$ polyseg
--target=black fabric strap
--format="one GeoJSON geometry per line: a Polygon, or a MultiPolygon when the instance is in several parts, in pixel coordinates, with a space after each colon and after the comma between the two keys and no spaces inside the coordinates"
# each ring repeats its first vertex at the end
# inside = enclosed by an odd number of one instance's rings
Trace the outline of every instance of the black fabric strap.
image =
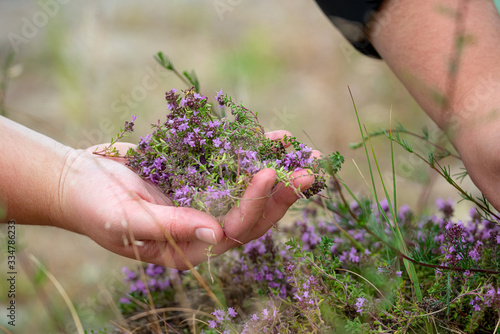
{"type": "Polygon", "coordinates": [[[318,5],[332,22],[341,32],[345,37],[357,50],[366,55],[373,57],[380,58],[378,53],[370,42],[367,35],[366,25],[372,18],[374,14],[381,6],[383,0],[316,0],[318,5]]]}

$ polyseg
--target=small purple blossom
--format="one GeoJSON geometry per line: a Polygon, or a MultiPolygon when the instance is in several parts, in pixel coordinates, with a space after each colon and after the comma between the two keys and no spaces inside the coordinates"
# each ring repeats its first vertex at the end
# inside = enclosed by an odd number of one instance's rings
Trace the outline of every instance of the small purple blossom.
{"type": "Polygon", "coordinates": [[[234,309],[235,308],[229,307],[227,311],[227,314],[231,317],[233,318],[236,317],[237,313],[234,309]]]}
{"type": "Polygon", "coordinates": [[[219,324],[223,322],[225,318],[225,314],[224,310],[220,309],[216,309],[215,311],[210,314],[215,315],[217,323],[219,323],[219,324]]]}
{"type": "Polygon", "coordinates": [[[129,304],[131,303],[130,299],[122,297],[122,298],[119,299],[119,302],[122,304],[129,304]]]}
{"type": "Polygon", "coordinates": [[[356,300],[355,306],[356,308],[356,312],[360,313],[361,316],[363,312],[363,310],[364,304],[366,300],[364,297],[358,297],[356,300]]]}
{"type": "Polygon", "coordinates": [[[209,327],[212,329],[218,328],[217,327],[217,322],[213,320],[208,320],[209,327]]]}
{"type": "Polygon", "coordinates": [[[220,91],[217,92],[216,98],[215,98],[218,103],[218,107],[221,108],[223,108],[225,106],[224,97],[223,91],[221,87],[220,91]]]}
{"type": "Polygon", "coordinates": [[[481,311],[481,305],[483,301],[479,296],[475,296],[472,300],[471,298],[470,304],[473,308],[475,312],[477,312],[481,311]]]}
{"type": "Polygon", "coordinates": [[[149,145],[151,141],[152,137],[152,135],[151,134],[147,134],[146,136],[139,138],[141,139],[139,144],[140,146],[144,146],[143,150],[144,149],[149,145]]]}
{"type": "Polygon", "coordinates": [[[475,247],[473,250],[469,252],[469,255],[473,261],[478,262],[479,262],[480,258],[480,255],[477,249],[475,247]]]}
{"type": "Polygon", "coordinates": [[[222,143],[222,142],[219,138],[215,138],[212,142],[215,148],[216,147],[220,147],[222,143]]]}
{"type": "Polygon", "coordinates": [[[453,203],[450,199],[446,201],[445,201],[439,197],[436,201],[436,204],[438,208],[445,216],[446,217],[450,217],[452,216],[454,212],[453,203]]]}

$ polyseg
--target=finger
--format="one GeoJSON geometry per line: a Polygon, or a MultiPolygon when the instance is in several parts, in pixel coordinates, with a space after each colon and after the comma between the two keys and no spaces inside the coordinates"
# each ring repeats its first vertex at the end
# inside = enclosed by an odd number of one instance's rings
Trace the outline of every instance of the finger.
{"type": "MultiPolygon", "coordinates": [[[[107,244],[105,247],[123,256],[147,262],[183,270],[188,269],[207,260],[207,253],[211,245],[219,242],[223,245],[224,231],[217,220],[211,216],[200,211],[188,208],[169,207],[154,205],[148,209],[141,208],[147,214],[138,216],[131,214],[126,225],[121,239],[115,241],[115,246],[107,244]],[[192,224],[198,220],[202,221],[202,225],[192,224]],[[165,217],[163,219],[157,217],[165,217]]],[[[220,252],[215,252],[214,255],[224,253],[228,248],[220,252]]]]}
{"type": "MultiPolygon", "coordinates": [[[[207,252],[208,248],[207,244],[201,242],[187,243],[179,243],[177,247],[172,247],[172,244],[165,241],[145,241],[143,242],[137,242],[133,245],[122,246],[115,250],[111,250],[116,253],[129,258],[181,270],[187,270],[203,262],[207,261],[208,257],[207,252]]],[[[216,255],[211,253],[212,257],[216,255]]]]}
{"type": "Polygon", "coordinates": [[[279,140],[283,143],[285,148],[289,147],[291,144],[289,143],[285,143],[283,140],[285,136],[290,137],[293,135],[288,131],[284,130],[278,130],[274,131],[266,132],[265,134],[267,138],[272,140],[273,141],[277,141],[279,140]]]}
{"type": "Polygon", "coordinates": [[[317,158],[318,159],[322,157],[323,156],[322,152],[321,152],[317,150],[313,150],[311,154],[312,159],[313,158],[317,158]]]}
{"type": "Polygon", "coordinates": [[[207,251],[212,244],[221,243],[224,239],[224,231],[217,220],[210,215],[194,209],[189,208],[169,207],[151,204],[146,208],[142,208],[143,213],[132,214],[130,218],[130,229],[136,241],[135,250],[133,245],[123,247],[124,256],[135,258],[138,251],[142,261],[163,265],[180,269],[189,269],[189,264],[196,265],[207,260],[207,251]]]}
{"type": "Polygon", "coordinates": [[[253,177],[241,199],[239,201],[239,205],[232,208],[223,218],[222,222],[227,236],[242,242],[248,241],[248,235],[260,218],[262,214],[270,195],[276,179],[276,172],[271,169],[264,169],[253,176],[253,177]]]}
{"type": "MultiPolygon", "coordinates": [[[[305,190],[309,188],[314,181],[314,176],[310,175],[307,170],[300,170],[293,173],[291,177],[295,178],[292,182],[293,187],[285,187],[283,183],[279,183],[271,190],[275,193],[266,201],[263,210],[260,206],[257,212],[255,210],[250,218],[254,221],[251,224],[247,223],[243,225],[231,225],[231,227],[241,228],[240,230],[232,233],[239,233],[240,237],[223,243],[214,248],[214,252],[219,254],[239,245],[258,238],[264,234],[282,218],[289,208],[299,197],[297,193],[298,189],[305,190]],[[256,215],[260,212],[259,216],[256,215]]],[[[230,236],[226,229],[226,234],[230,236]]]]}
{"type": "Polygon", "coordinates": [[[215,218],[208,214],[191,208],[176,207],[152,204],[145,201],[141,201],[140,205],[135,207],[133,212],[129,213],[129,220],[130,228],[136,239],[141,240],[147,240],[166,241],[180,243],[200,241],[205,244],[206,248],[210,244],[216,244],[222,241],[224,237],[224,232],[220,224],[215,218]]]}
{"type": "Polygon", "coordinates": [[[315,159],[314,160],[312,163],[313,168],[317,168],[319,164],[319,160],[323,155],[320,151],[316,150],[313,150],[311,153],[311,158],[315,159]]]}
{"type": "MultiPolygon", "coordinates": [[[[273,170],[267,169],[256,174],[253,178],[243,196],[238,207],[234,207],[223,219],[224,231],[218,222],[210,226],[215,230],[217,226],[221,233],[216,235],[217,240],[224,239],[224,232],[234,240],[229,240],[225,242],[221,242],[215,246],[211,252],[218,255],[240,244],[235,240],[242,239],[246,242],[255,239],[251,232],[255,225],[260,219],[275,182],[276,175],[273,170]],[[251,235],[251,239],[246,236],[251,235]]],[[[155,263],[169,261],[168,264],[173,265],[178,268],[185,266],[185,262],[179,254],[167,245],[165,249],[160,249],[158,245],[148,246],[149,242],[141,251],[142,257],[146,258],[155,263]]],[[[206,254],[209,244],[193,239],[188,248],[184,250],[185,254],[194,266],[208,259],[206,254]]],[[[205,214],[196,210],[194,214],[189,211],[194,209],[176,208],[188,211],[177,213],[181,216],[189,214],[195,217],[204,219],[205,214]]],[[[188,241],[189,237],[176,236],[176,240],[180,246],[186,245],[180,241],[188,241]]],[[[138,231],[138,237],[144,237],[143,233],[150,235],[155,233],[154,228],[152,232],[143,231],[138,231]]],[[[186,219],[180,218],[170,217],[169,221],[183,221],[186,219]]],[[[189,235],[193,233],[191,228],[191,232],[184,232],[189,235]]],[[[176,230],[181,230],[177,226],[176,230]]]]}
{"type": "Polygon", "coordinates": [[[306,169],[301,169],[296,171],[291,175],[292,181],[292,187],[283,187],[275,193],[273,194],[272,198],[284,201],[287,199],[291,200],[290,206],[297,199],[299,198],[297,191],[301,192],[306,190],[311,187],[315,180],[315,178],[311,171],[306,169]],[[280,197],[283,192],[282,190],[287,190],[287,192],[294,193],[296,198],[292,201],[293,196],[280,197]]]}
{"type": "Polygon", "coordinates": [[[254,233],[253,237],[257,238],[266,233],[270,226],[274,226],[285,214],[288,210],[299,198],[297,191],[299,189],[303,191],[309,188],[314,183],[314,176],[309,174],[308,170],[300,170],[291,174],[294,179],[292,183],[294,188],[290,187],[285,187],[283,183],[279,183],[275,188],[273,194],[266,204],[260,223],[255,226],[253,233],[254,233]]]}
{"type": "Polygon", "coordinates": [[[163,206],[153,204],[140,200],[135,202],[134,206],[128,205],[126,221],[122,223],[123,226],[112,244],[108,243],[103,246],[123,256],[148,262],[180,269],[186,269],[207,260],[207,252],[211,245],[224,241],[224,232],[218,221],[210,215],[194,209],[163,206]]]}

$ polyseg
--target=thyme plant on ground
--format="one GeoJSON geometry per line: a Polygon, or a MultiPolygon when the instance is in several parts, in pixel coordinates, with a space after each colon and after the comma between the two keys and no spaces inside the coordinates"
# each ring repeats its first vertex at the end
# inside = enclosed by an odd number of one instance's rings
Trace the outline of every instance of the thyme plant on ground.
{"type": "MultiPolygon", "coordinates": [[[[142,177],[160,187],[176,206],[187,206],[208,212],[215,216],[223,215],[238,202],[252,176],[264,168],[271,168],[277,172],[277,180],[287,186],[291,186],[291,174],[298,169],[308,169],[315,174],[315,182],[309,189],[301,193],[303,197],[310,197],[323,189],[325,184],[318,162],[312,155],[312,149],[304,144],[297,141],[294,137],[286,136],[280,141],[274,141],[266,138],[263,127],[258,122],[257,115],[250,110],[233,102],[231,98],[219,91],[216,97],[217,108],[230,108],[232,118],[216,116],[211,105],[206,97],[194,91],[194,87],[186,91],[179,93],[176,89],[166,92],[166,99],[169,112],[165,120],[152,125],[154,132],[143,137],[136,149],[130,149],[127,153],[128,165],[142,177]],[[289,152],[284,148],[290,144],[294,150],[289,152]]],[[[117,136],[117,140],[122,138],[126,132],[133,132],[135,116],[131,122],[127,122],[121,133],[117,136]]],[[[111,144],[104,152],[109,155],[115,155],[116,151],[111,144]]]]}
{"type": "Polygon", "coordinates": [[[395,208],[395,203],[385,199],[357,198],[336,174],[343,159],[337,154],[330,156],[330,177],[323,197],[313,197],[302,203],[295,222],[279,231],[270,231],[263,237],[212,261],[211,272],[205,264],[196,269],[208,282],[213,277],[215,283],[210,285],[216,296],[215,300],[191,273],[173,271],[151,265],[133,270],[125,269],[126,281],[120,307],[127,321],[120,325],[138,333],[154,333],[153,321],[144,317],[144,309],[172,310],[165,315],[169,320],[165,328],[174,333],[232,333],[481,333],[496,333],[500,323],[500,228],[495,213],[485,213],[482,204],[470,210],[468,218],[457,220],[453,202],[438,200],[435,214],[417,215],[406,205],[395,208]],[[415,268],[416,278],[404,263],[409,261],[415,268]],[[398,245],[401,235],[406,245],[404,252],[398,245]],[[414,283],[419,284],[421,297],[416,292],[414,283]]]}
{"type": "MultiPolygon", "coordinates": [[[[202,333],[206,334],[301,333],[497,333],[500,326],[500,216],[491,210],[485,198],[475,197],[460,186],[457,181],[466,177],[462,172],[455,179],[450,167],[442,165],[445,157],[461,158],[442,146],[433,143],[426,129],[422,136],[401,127],[369,133],[359,125],[370,171],[373,198],[358,198],[337,174],[344,160],[338,152],[317,160],[311,158],[312,149],[287,136],[281,141],[272,141],[266,138],[255,113],[233,101],[221,91],[217,93],[215,108],[200,93],[194,74],[183,73],[194,88],[184,92],[170,91],[166,94],[169,111],[166,121],[153,124],[154,132],[141,138],[139,145],[127,153],[128,163],[142,177],[158,185],[178,206],[190,206],[220,216],[237,203],[252,175],[265,167],[276,170],[279,181],[290,187],[290,174],[298,168],[308,168],[315,176],[313,187],[301,194],[309,200],[303,201],[294,222],[280,231],[271,230],[262,237],[212,260],[212,265],[202,264],[188,273],[143,263],[134,269],[124,268],[125,281],[119,302],[123,318],[112,333],[202,333]],[[438,200],[435,214],[416,215],[408,206],[397,206],[393,142],[425,162],[459,192],[463,199],[475,205],[466,219],[457,220],[452,202],[438,200]],[[393,196],[391,200],[372,146],[372,158],[368,153],[372,138],[383,134],[390,140],[393,165],[393,196]],[[430,144],[430,152],[417,152],[401,135],[411,136],[430,144]],[[231,119],[216,116],[218,108],[231,109],[231,119]],[[381,181],[385,199],[379,198],[375,181],[381,181]],[[291,144],[295,151],[286,152],[285,144],[291,144]],[[324,196],[310,197],[324,189],[324,196]],[[375,171],[379,172],[380,180],[375,180],[375,171]],[[369,165],[373,157],[375,168],[369,165]]],[[[177,73],[168,59],[159,54],[158,59],[166,68],[177,73]]],[[[135,117],[112,143],[133,130],[135,117]]],[[[111,144],[103,153],[109,155],[118,154],[111,144]]]]}
{"type": "MultiPolygon", "coordinates": [[[[346,204],[333,184],[329,191],[335,196],[326,205],[315,199],[305,204],[294,224],[280,232],[270,231],[262,237],[214,261],[211,270],[217,284],[211,285],[224,306],[217,305],[201,287],[190,273],[170,270],[153,265],[144,265],[145,277],[140,277],[140,270],[123,269],[126,275],[125,297],[121,299],[121,307],[124,317],[137,320],[128,322],[127,326],[138,333],[154,333],[150,322],[142,316],[148,293],[144,287],[148,286],[157,310],[170,309],[168,328],[172,333],[305,333],[492,333],[499,321],[500,303],[500,287],[498,281],[498,260],[500,256],[500,227],[482,219],[474,208],[468,219],[460,222],[453,218],[454,209],[451,202],[438,200],[438,213],[431,216],[416,216],[407,205],[400,207],[397,221],[407,239],[410,250],[409,255],[416,266],[424,298],[418,303],[398,249],[387,248],[393,243],[390,228],[377,231],[376,227],[385,224],[383,215],[378,214],[378,205],[390,217],[389,206],[386,199],[377,204],[367,199],[358,199],[346,204]],[[174,312],[182,305],[193,311],[174,312]],[[179,298],[188,302],[187,306],[179,298]]],[[[200,266],[198,271],[208,279],[207,266],[200,266]]]]}

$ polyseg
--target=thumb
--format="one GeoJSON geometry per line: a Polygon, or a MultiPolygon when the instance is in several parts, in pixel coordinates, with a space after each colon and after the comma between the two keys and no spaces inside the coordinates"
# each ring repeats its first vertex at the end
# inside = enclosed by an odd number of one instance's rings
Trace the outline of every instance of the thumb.
{"type": "Polygon", "coordinates": [[[215,218],[208,214],[198,210],[190,208],[166,206],[154,204],[142,200],[142,205],[136,210],[130,214],[130,226],[135,237],[139,240],[174,241],[178,243],[194,241],[198,240],[210,244],[216,244],[222,241],[224,237],[224,232],[220,224],[215,218]]]}

